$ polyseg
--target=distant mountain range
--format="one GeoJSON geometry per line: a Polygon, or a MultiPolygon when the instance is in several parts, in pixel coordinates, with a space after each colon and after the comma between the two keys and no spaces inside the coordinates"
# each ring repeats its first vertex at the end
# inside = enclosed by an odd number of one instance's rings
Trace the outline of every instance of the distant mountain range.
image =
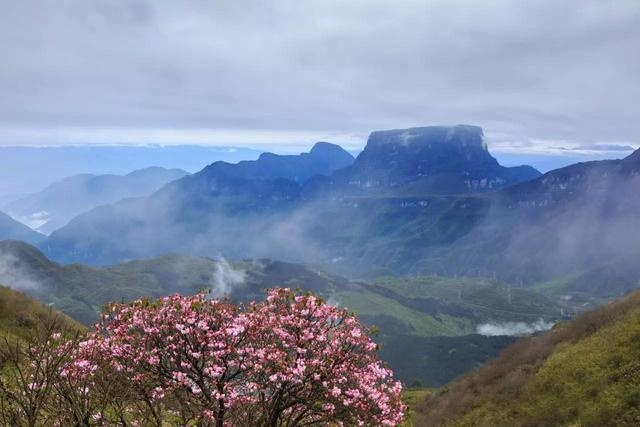
{"type": "MultiPolygon", "coordinates": [[[[500,166],[488,152],[482,141],[482,129],[471,126],[412,128],[405,131],[374,132],[367,146],[354,162],[349,154],[335,145],[320,142],[307,154],[296,156],[263,155],[257,160],[232,165],[218,162],[187,178],[174,182],[145,199],[120,203],[99,209],[81,216],[53,234],[47,244],[47,253],[62,261],[79,261],[93,263],[109,263],[172,251],[205,254],[225,253],[231,256],[270,256],[302,261],[332,258],[331,254],[313,242],[308,243],[305,235],[321,228],[325,218],[327,224],[338,224],[358,217],[342,218],[342,202],[349,197],[400,197],[439,194],[455,195],[493,190],[537,176],[538,172],[529,167],[507,168],[500,166]],[[337,206],[337,211],[325,217],[312,215],[316,209],[323,211],[337,206]],[[110,241],[115,234],[122,239],[118,242],[110,241]]],[[[328,235],[347,232],[338,228],[328,235]]]]}
{"type": "Polygon", "coordinates": [[[241,161],[235,164],[221,161],[216,162],[206,167],[198,174],[199,179],[212,180],[222,176],[236,179],[255,180],[267,180],[286,179],[301,184],[305,183],[308,179],[317,176],[327,176],[340,169],[351,165],[355,161],[352,155],[337,145],[325,142],[317,142],[308,153],[302,153],[298,155],[280,155],[266,152],[261,154],[257,160],[241,161]]]}
{"type": "MultiPolygon", "coordinates": [[[[39,146],[0,146],[0,202],[5,203],[15,200],[19,197],[39,191],[52,183],[73,175],[90,173],[96,175],[111,174],[122,175],[132,171],[154,166],[169,168],[177,168],[192,172],[196,172],[214,161],[220,160],[230,162],[237,162],[243,160],[256,159],[262,151],[248,148],[216,146],[172,145],[128,145],[88,144],[82,145],[39,146]]],[[[10,141],[3,141],[6,145],[10,141]]]]}
{"type": "Polygon", "coordinates": [[[597,161],[573,165],[541,175],[532,167],[503,168],[486,149],[480,127],[464,125],[373,132],[363,152],[351,163],[350,155],[338,147],[322,142],[309,153],[298,156],[262,155],[259,159],[234,165],[217,162],[196,173],[168,184],[150,196],[100,207],[79,216],[52,234],[41,247],[52,258],[62,262],[107,264],[172,252],[208,255],[223,254],[232,258],[265,257],[322,265],[326,270],[357,277],[405,274],[431,274],[494,277],[507,282],[530,284],[559,279],[566,281],[591,269],[640,252],[638,229],[640,154],[636,152],[622,160],[597,161]]]}
{"type": "MultiPolygon", "coordinates": [[[[263,153],[257,160],[232,164],[217,162],[192,175],[173,182],[146,198],[125,201],[97,208],[76,218],[67,225],[53,233],[45,248],[47,254],[60,261],[74,261],[103,264],[173,252],[216,255],[221,253],[238,258],[257,255],[259,251],[241,251],[246,242],[243,234],[250,233],[255,237],[265,233],[266,221],[277,219],[279,214],[292,212],[294,206],[300,205],[302,184],[316,175],[333,172],[353,162],[353,156],[338,146],[326,143],[317,143],[310,152],[296,156],[283,156],[263,153]],[[75,240],[76,232],[89,232],[82,242],[75,240]],[[231,251],[221,245],[223,240],[239,250],[231,251]],[[116,243],[109,236],[119,235],[123,241],[116,243]]],[[[259,257],[278,257],[268,251],[261,251],[259,257]]]]}
{"type": "Polygon", "coordinates": [[[122,175],[100,175],[84,174],[72,176],[50,185],[41,191],[21,198],[6,205],[3,209],[13,217],[41,232],[47,234],[65,225],[69,220],[86,211],[104,204],[113,203],[125,198],[145,196],[157,190],[168,182],[181,178],[189,173],[179,169],[167,169],[159,167],[150,167],[122,175]]]}
{"type": "Polygon", "coordinates": [[[582,163],[552,171],[537,179],[514,186],[486,197],[462,199],[447,214],[448,225],[453,227],[456,220],[462,217],[473,218],[477,225],[447,246],[433,251],[419,268],[445,271],[454,269],[463,274],[470,274],[476,269],[483,275],[495,273],[506,280],[535,282],[583,273],[598,266],[626,259],[640,253],[640,167],[640,150],[623,159],[582,163]]]}
{"type": "Polygon", "coordinates": [[[0,212],[0,235],[2,239],[13,239],[22,241],[33,244],[37,244],[47,237],[35,231],[23,224],[15,220],[5,213],[0,212]]]}

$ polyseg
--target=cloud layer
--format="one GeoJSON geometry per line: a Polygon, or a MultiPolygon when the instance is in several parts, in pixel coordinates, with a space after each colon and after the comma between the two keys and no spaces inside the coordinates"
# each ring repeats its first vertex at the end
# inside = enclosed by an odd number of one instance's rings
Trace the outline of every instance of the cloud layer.
{"type": "Polygon", "coordinates": [[[0,0],[0,145],[62,143],[123,143],[176,142],[308,147],[314,140],[325,139],[358,148],[370,130],[430,124],[472,123],[484,126],[493,151],[543,151],[550,147],[581,147],[606,144],[639,146],[640,137],[639,85],[640,57],[635,54],[640,43],[640,3],[636,1],[499,1],[493,2],[443,1],[257,1],[220,2],[200,1],[169,2],[126,0],[16,2],[0,0]]]}

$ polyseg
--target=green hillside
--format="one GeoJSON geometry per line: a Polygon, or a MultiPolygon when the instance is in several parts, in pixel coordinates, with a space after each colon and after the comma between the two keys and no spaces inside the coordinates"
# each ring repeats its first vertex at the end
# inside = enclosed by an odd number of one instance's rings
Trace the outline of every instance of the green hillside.
{"type": "Polygon", "coordinates": [[[640,425],[640,293],[636,293],[615,302],[583,314],[573,321],[559,324],[550,332],[521,340],[505,350],[500,358],[455,382],[419,405],[415,417],[417,425],[496,426],[573,426],[640,425]]]}
{"type": "Polygon", "coordinates": [[[222,290],[233,299],[243,301],[262,298],[265,287],[285,286],[315,292],[368,318],[376,325],[395,323],[399,332],[422,336],[456,336],[474,333],[477,324],[486,321],[528,321],[540,319],[557,319],[561,312],[557,301],[532,291],[478,278],[445,278],[441,277],[387,278],[368,283],[351,281],[345,278],[320,271],[310,266],[270,260],[246,260],[227,264],[219,259],[173,254],[104,267],[96,267],[79,264],[61,265],[50,260],[35,247],[16,241],[0,241],[0,254],[9,264],[5,272],[0,271],[0,280],[14,288],[29,289],[30,294],[85,324],[95,322],[103,304],[113,301],[128,301],[142,297],[157,297],[174,293],[192,294],[203,289],[214,289],[224,282],[233,281],[232,274],[239,272],[238,283],[225,283],[222,290]]]}
{"type": "Polygon", "coordinates": [[[526,322],[539,319],[557,319],[567,314],[561,300],[524,287],[481,278],[461,277],[453,278],[437,276],[419,276],[417,277],[388,277],[375,280],[369,287],[370,291],[381,292],[393,299],[398,300],[415,307],[427,307],[437,302],[448,305],[450,309],[457,308],[456,316],[460,317],[461,313],[465,312],[465,317],[473,320],[475,324],[487,321],[493,322],[502,321],[522,321],[526,322]]]}
{"type": "Polygon", "coordinates": [[[142,297],[154,298],[175,293],[192,294],[204,289],[216,291],[215,296],[227,295],[234,301],[262,300],[265,288],[284,286],[317,293],[331,302],[355,311],[363,322],[377,328],[381,354],[399,374],[399,378],[409,384],[416,382],[429,386],[437,387],[497,356],[502,349],[514,340],[510,337],[489,337],[476,334],[477,325],[487,322],[531,322],[539,319],[556,320],[561,311],[556,301],[531,291],[477,278],[456,278],[428,277],[381,279],[370,283],[350,280],[318,270],[311,266],[264,259],[227,262],[220,259],[179,255],[175,254],[103,267],[96,267],[79,264],[61,265],[51,261],[37,249],[21,242],[1,241],[0,254],[8,268],[0,272],[0,281],[14,288],[27,290],[30,295],[86,325],[96,323],[102,306],[111,301],[129,301],[142,297]]]}
{"type": "Polygon", "coordinates": [[[21,293],[0,285],[0,340],[0,346],[4,337],[11,339],[17,338],[22,339],[27,338],[36,328],[44,323],[53,316],[59,318],[63,326],[73,329],[82,327],[71,319],[66,316],[61,314],[21,293]]]}

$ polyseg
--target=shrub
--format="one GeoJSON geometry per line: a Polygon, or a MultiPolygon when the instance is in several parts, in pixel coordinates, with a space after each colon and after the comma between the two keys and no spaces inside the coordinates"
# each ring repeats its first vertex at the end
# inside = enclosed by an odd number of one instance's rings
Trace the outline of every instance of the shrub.
{"type": "MultiPolygon", "coordinates": [[[[363,425],[396,425],[403,421],[405,408],[401,400],[401,385],[392,379],[392,373],[377,359],[376,346],[353,315],[328,305],[313,295],[297,295],[287,289],[273,289],[264,302],[239,307],[226,301],[207,299],[204,294],[188,297],[176,295],[153,302],[142,300],[129,304],[114,304],[108,307],[96,329],[81,340],[66,341],[55,345],[56,351],[50,351],[52,359],[63,357],[56,370],[56,377],[49,380],[54,386],[46,394],[40,413],[50,416],[54,405],[62,425],[134,425],[141,422],[145,425],[252,426],[363,425]]],[[[43,345],[50,349],[52,341],[49,336],[43,345]]]]}

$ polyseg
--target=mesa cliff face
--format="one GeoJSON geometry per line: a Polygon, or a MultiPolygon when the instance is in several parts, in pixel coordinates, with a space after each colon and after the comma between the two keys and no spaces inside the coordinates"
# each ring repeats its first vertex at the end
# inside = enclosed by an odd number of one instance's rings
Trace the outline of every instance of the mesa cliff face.
{"type": "Polygon", "coordinates": [[[407,195],[430,194],[458,194],[493,191],[520,182],[540,176],[540,172],[529,166],[523,166],[512,168],[501,166],[489,152],[485,143],[482,129],[478,126],[464,125],[436,126],[372,132],[369,138],[367,144],[352,166],[338,171],[332,176],[323,180],[325,189],[318,185],[315,190],[322,189],[334,194],[349,195],[407,195]]]}

